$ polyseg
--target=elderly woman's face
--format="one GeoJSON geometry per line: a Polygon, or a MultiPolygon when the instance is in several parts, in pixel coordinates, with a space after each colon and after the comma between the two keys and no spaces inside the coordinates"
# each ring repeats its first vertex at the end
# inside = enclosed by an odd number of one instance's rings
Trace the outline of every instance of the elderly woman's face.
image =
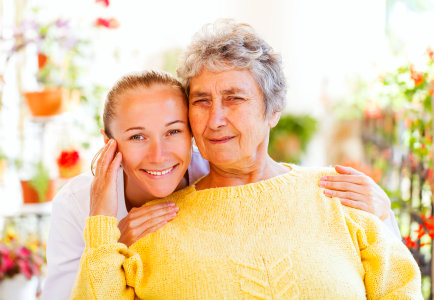
{"type": "Polygon", "coordinates": [[[242,167],[259,159],[264,158],[267,152],[269,129],[277,123],[279,116],[268,118],[264,117],[265,106],[262,94],[255,79],[249,70],[234,69],[215,73],[204,68],[198,76],[192,78],[190,87],[189,104],[189,116],[191,128],[198,147],[203,157],[209,160],[211,164],[223,167],[242,167]]]}

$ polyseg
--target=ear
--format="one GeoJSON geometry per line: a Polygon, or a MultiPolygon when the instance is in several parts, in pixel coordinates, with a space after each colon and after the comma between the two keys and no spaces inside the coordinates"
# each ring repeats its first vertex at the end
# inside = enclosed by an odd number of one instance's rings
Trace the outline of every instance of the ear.
{"type": "Polygon", "coordinates": [[[104,143],[107,144],[110,139],[107,135],[103,129],[100,129],[100,133],[102,134],[104,139],[104,143]]]}
{"type": "Polygon", "coordinates": [[[275,127],[278,123],[280,119],[281,115],[281,112],[273,112],[268,119],[268,124],[270,128],[270,129],[275,127]]]}

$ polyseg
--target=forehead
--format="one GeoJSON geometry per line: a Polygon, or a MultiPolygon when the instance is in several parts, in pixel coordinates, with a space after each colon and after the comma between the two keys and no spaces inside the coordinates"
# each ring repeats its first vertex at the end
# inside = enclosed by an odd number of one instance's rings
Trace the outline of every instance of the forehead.
{"type": "Polygon", "coordinates": [[[125,122],[136,121],[154,119],[158,117],[162,119],[171,118],[175,117],[185,119],[187,118],[187,104],[184,94],[177,88],[166,86],[155,85],[150,87],[133,89],[125,92],[118,98],[115,121],[125,122]]]}
{"type": "Polygon", "coordinates": [[[200,92],[208,92],[217,91],[219,92],[231,90],[238,92],[253,93],[261,93],[258,85],[252,73],[247,69],[233,69],[216,72],[211,71],[205,68],[203,68],[199,74],[191,79],[190,86],[190,95],[200,92]]]}

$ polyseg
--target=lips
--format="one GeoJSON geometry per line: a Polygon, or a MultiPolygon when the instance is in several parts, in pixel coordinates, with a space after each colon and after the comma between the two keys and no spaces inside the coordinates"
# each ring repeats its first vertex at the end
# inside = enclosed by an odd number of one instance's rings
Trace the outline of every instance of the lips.
{"type": "Polygon", "coordinates": [[[154,170],[141,169],[141,170],[150,175],[154,177],[158,177],[166,175],[172,172],[179,164],[177,164],[169,168],[163,169],[152,169],[154,170]]]}
{"type": "Polygon", "coordinates": [[[212,143],[214,144],[218,144],[225,143],[233,139],[234,138],[236,137],[234,136],[223,136],[225,137],[211,138],[207,139],[212,143]]]}

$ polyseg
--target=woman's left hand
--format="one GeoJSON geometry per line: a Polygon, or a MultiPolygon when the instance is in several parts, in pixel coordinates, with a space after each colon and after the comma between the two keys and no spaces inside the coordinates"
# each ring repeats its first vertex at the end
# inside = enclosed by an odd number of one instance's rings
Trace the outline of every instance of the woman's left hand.
{"type": "Polygon", "coordinates": [[[337,165],[334,169],[341,175],[330,175],[322,177],[319,186],[325,188],[324,194],[329,197],[337,197],[341,202],[344,205],[366,211],[376,215],[382,220],[384,220],[388,217],[391,206],[391,202],[388,196],[374,180],[365,174],[350,167],[345,167],[337,165]]]}

